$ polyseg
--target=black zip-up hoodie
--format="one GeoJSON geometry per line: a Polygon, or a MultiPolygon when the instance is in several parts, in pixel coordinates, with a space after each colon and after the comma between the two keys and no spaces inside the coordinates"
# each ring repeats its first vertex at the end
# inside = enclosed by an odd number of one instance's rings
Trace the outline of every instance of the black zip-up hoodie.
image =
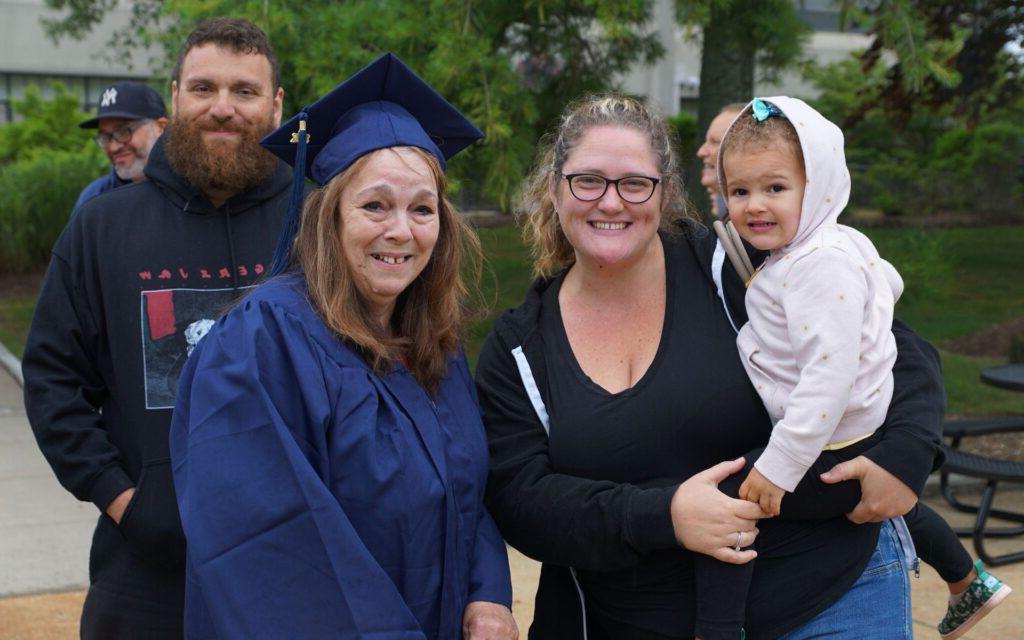
{"type": "Polygon", "coordinates": [[[72,218],[55,245],[31,325],[23,361],[26,412],[41,449],[62,485],[81,500],[94,502],[101,512],[126,488],[137,488],[118,528],[105,515],[100,518],[91,553],[90,576],[93,582],[104,579],[104,570],[112,556],[123,554],[124,540],[142,562],[183,574],[184,543],[169,470],[168,431],[179,372],[193,345],[212,322],[240,294],[239,288],[254,284],[269,267],[280,225],[288,206],[290,171],[281,163],[268,180],[215,208],[200,192],[170,168],[161,138],[152,149],[145,172],[148,179],[87,200],[72,218]]]}
{"type": "MultiPolygon", "coordinates": [[[[548,395],[544,337],[540,330],[541,300],[552,279],[535,280],[523,304],[499,317],[484,345],[475,371],[492,462],[486,502],[507,542],[543,564],[529,640],[561,640],[604,637],[587,618],[587,602],[570,566],[589,571],[610,571],[637,566],[645,555],[678,548],[668,507],[677,486],[651,489],[560,474],[550,466],[546,433],[541,417],[553,401],[548,395]],[[590,634],[582,632],[586,620],[590,634]]],[[[930,471],[941,464],[940,435],[945,402],[938,352],[898,320],[893,327],[899,354],[894,370],[895,389],[881,442],[865,454],[919,494],[930,471]]],[[[755,579],[753,596],[758,599],[747,638],[774,638],[802,624],[836,601],[860,576],[876,543],[878,525],[851,526],[844,520],[806,544],[802,552],[781,561],[786,572],[810,582],[817,597],[797,603],[785,590],[755,579]],[[851,567],[829,572],[828,567],[851,567]]],[[[689,224],[671,242],[687,243],[700,264],[700,272],[678,274],[678,278],[704,277],[713,282],[712,263],[716,237],[699,225],[689,224]]],[[[746,322],[744,284],[726,260],[722,288],[730,316],[737,327],[746,322]]],[[[716,369],[715,353],[698,364],[709,379],[722,380],[725,373],[716,369]]],[[[751,254],[755,265],[767,254],[751,254]]],[[[669,629],[665,634],[676,635],[681,630],[669,629]]]]}

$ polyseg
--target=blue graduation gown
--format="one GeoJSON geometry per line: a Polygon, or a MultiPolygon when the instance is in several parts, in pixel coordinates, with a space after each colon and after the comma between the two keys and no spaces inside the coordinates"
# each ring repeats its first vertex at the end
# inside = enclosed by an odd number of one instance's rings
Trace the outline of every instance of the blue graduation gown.
{"type": "Polygon", "coordinates": [[[465,605],[476,599],[510,605],[511,591],[507,555],[498,530],[482,504],[489,456],[473,385],[463,354],[453,358],[436,398],[429,396],[402,365],[385,377],[375,375],[360,356],[333,335],[307,302],[303,280],[292,274],[262,285],[217,323],[192,354],[182,372],[170,436],[175,489],[187,541],[186,636],[192,638],[298,638],[458,639],[465,605]]]}

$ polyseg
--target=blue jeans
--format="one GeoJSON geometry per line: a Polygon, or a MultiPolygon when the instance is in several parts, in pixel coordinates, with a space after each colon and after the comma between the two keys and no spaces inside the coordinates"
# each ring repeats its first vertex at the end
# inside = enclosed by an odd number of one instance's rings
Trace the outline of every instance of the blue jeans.
{"type": "Polygon", "coordinates": [[[911,615],[909,579],[904,565],[902,549],[894,526],[889,520],[882,524],[876,548],[863,574],[847,593],[830,607],[799,628],[779,638],[778,640],[810,640],[826,638],[830,640],[912,640],[913,636],[911,615]]]}

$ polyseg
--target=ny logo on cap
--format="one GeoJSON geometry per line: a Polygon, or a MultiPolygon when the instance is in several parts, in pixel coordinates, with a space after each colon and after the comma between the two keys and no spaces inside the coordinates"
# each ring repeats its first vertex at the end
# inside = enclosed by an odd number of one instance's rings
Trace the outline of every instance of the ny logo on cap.
{"type": "Polygon", "coordinates": [[[100,107],[107,107],[112,105],[116,103],[117,93],[116,88],[111,87],[104,91],[101,100],[100,107]]]}

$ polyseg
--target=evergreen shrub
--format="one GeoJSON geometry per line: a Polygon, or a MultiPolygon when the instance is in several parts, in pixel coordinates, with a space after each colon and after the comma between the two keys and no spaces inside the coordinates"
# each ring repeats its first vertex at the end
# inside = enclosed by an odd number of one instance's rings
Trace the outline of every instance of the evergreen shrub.
{"type": "Polygon", "coordinates": [[[677,135],[679,147],[678,151],[682,157],[687,159],[695,153],[699,145],[698,141],[697,120],[696,116],[690,114],[685,112],[681,112],[667,119],[668,123],[677,135]]]}
{"type": "Polygon", "coordinates": [[[0,166],[0,273],[23,272],[40,269],[47,264],[52,246],[65,226],[81,190],[106,169],[106,160],[94,150],[89,148],[78,151],[38,151],[33,158],[0,166]]]}
{"type": "Polygon", "coordinates": [[[23,272],[41,269],[47,264],[52,246],[66,223],[79,194],[86,185],[110,169],[104,155],[91,139],[95,132],[79,128],[78,124],[88,116],[78,109],[79,98],[59,83],[53,83],[53,98],[46,99],[37,87],[29,85],[21,99],[11,101],[18,119],[0,127],[0,273],[23,272]]]}

